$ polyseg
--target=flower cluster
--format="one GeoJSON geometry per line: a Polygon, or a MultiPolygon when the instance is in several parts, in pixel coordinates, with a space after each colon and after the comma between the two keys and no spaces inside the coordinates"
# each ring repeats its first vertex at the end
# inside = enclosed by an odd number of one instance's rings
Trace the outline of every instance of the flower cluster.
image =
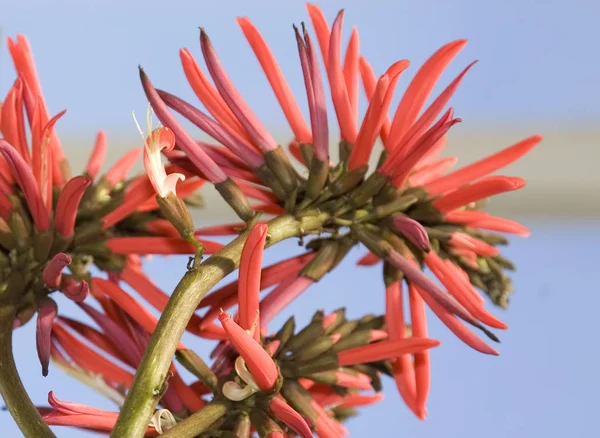
{"type": "Polygon", "coordinates": [[[424,420],[430,387],[430,349],[441,343],[428,337],[426,306],[464,343],[483,354],[499,355],[495,349],[471,330],[477,329],[494,342],[499,340],[491,330],[508,328],[485,307],[485,294],[497,306],[506,307],[513,287],[505,271],[515,269],[497,247],[508,242],[500,233],[529,235],[521,224],[480,211],[486,198],[525,186],[521,178],[491,175],[524,155],[542,140],[538,135],[455,171],[456,157],[439,158],[451,128],[461,121],[447,104],[474,63],[469,64],[429,105],[425,105],[445,69],[467,43],[456,40],[437,50],[414,75],[392,116],[390,112],[398,80],[411,63],[400,59],[378,78],[360,50],[356,27],[342,58],[342,10],[330,26],[318,6],[308,5],[316,41],[304,27],[294,29],[310,118],[307,122],[268,45],[248,18],[237,20],[268,80],[294,135],[286,151],[274,140],[231,81],[204,28],[200,32],[200,46],[208,76],[186,48],[179,51],[185,75],[205,111],[155,86],[140,67],[141,84],[150,104],[146,134],[142,130],[145,174],[129,181],[125,175],[142,150],[133,150],[101,179],[95,179],[105,153],[106,141],[101,133],[85,175],[70,179],[54,126],[60,115],[49,118],[25,39],[10,45],[19,76],[2,106],[0,151],[9,172],[0,172],[0,280],[9,294],[0,298],[15,305],[15,327],[38,312],[38,350],[45,375],[51,356],[58,367],[115,401],[121,413],[61,401],[49,393],[50,408],[38,408],[47,424],[76,426],[121,436],[185,436],[278,437],[291,436],[333,438],[348,434],[342,423],[360,407],[381,400],[382,374],[392,377],[408,409],[424,420]],[[318,310],[308,325],[297,331],[292,317],[275,333],[266,329],[273,319],[305,290],[341,264],[350,250],[359,244],[368,250],[359,265],[382,265],[386,313],[348,320],[344,308],[329,313],[318,310]],[[243,222],[195,229],[186,204],[198,204],[195,192],[205,181],[212,184],[243,222]],[[161,290],[142,272],[140,255],[193,254],[188,270],[171,297],[161,290]],[[298,238],[305,252],[263,268],[263,250],[285,238],[298,238]],[[57,313],[56,305],[48,295],[57,289],[78,303],[98,328],[57,313]],[[218,342],[208,364],[179,340],[184,328],[194,336],[218,342]],[[331,153],[326,91],[330,92],[340,136],[337,163],[331,153]],[[176,112],[214,140],[214,144],[197,140],[179,123],[176,112]],[[159,319],[124,290],[127,284],[163,315],[159,319]],[[210,288],[239,266],[239,279],[209,292],[210,288]],[[369,105],[361,119],[358,108],[361,81],[369,105]],[[208,236],[233,236],[226,246],[203,239],[208,236]],[[26,144],[24,113],[30,120],[32,146],[26,144]],[[107,279],[89,274],[91,262],[107,273],[107,279]],[[198,379],[186,384],[179,369],[185,368],[198,379]],[[373,156],[378,138],[384,147],[376,163],[373,156]],[[163,125],[152,127],[152,111],[163,125]]]}

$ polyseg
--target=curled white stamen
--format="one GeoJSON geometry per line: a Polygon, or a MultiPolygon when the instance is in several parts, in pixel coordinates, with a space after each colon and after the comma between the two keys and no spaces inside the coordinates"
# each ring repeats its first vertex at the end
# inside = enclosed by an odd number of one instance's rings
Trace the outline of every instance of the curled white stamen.
{"type": "Polygon", "coordinates": [[[176,419],[170,411],[166,409],[158,409],[154,414],[149,422],[149,426],[154,428],[159,434],[161,434],[174,427],[177,423],[176,419]]]}
{"type": "Polygon", "coordinates": [[[224,384],[222,390],[224,396],[233,401],[241,401],[260,391],[260,389],[254,380],[247,368],[245,362],[240,355],[235,362],[235,369],[237,374],[244,383],[246,383],[246,386],[242,388],[239,384],[233,381],[229,381],[224,384]]]}

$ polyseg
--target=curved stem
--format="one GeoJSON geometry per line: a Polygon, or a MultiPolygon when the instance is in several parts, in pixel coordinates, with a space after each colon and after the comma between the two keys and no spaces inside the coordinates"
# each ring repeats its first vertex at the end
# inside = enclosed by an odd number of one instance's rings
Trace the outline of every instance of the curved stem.
{"type": "Polygon", "coordinates": [[[9,411],[25,437],[45,438],[46,437],[55,437],[54,433],[50,430],[49,426],[45,423],[30,399],[22,383],[16,368],[12,350],[12,327],[15,310],[14,306],[10,305],[0,307],[0,393],[9,411]]]}
{"type": "MultiPolygon", "coordinates": [[[[116,438],[134,438],[143,436],[150,418],[163,392],[166,377],[178,343],[192,315],[202,299],[219,281],[238,267],[243,246],[247,237],[246,231],[201,264],[188,271],[177,286],[160,318],[156,329],[150,338],[149,343],[130,389],[111,437],[116,438]]],[[[268,245],[272,245],[282,240],[320,231],[323,224],[328,218],[327,214],[316,212],[298,219],[290,215],[283,215],[270,221],[268,231],[268,245]]]]}
{"type": "Polygon", "coordinates": [[[172,428],[160,435],[163,438],[192,438],[197,436],[209,429],[211,425],[221,418],[227,413],[228,407],[227,403],[223,400],[217,400],[215,399],[206,405],[201,409],[182,421],[172,428]]]}

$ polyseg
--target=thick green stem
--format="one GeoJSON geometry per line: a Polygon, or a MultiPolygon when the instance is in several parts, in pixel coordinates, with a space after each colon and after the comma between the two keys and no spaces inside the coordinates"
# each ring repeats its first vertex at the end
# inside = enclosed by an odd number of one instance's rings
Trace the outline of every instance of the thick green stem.
{"type": "Polygon", "coordinates": [[[0,393],[9,411],[25,437],[37,438],[56,437],[49,427],[43,420],[30,399],[21,381],[15,365],[12,349],[12,342],[13,320],[15,313],[15,309],[12,305],[0,306],[0,393]]]}
{"type": "Polygon", "coordinates": [[[192,438],[197,436],[209,429],[211,425],[221,418],[227,413],[228,407],[227,403],[223,400],[213,400],[202,408],[201,410],[196,412],[189,417],[182,421],[172,428],[160,435],[163,438],[192,438]]]}
{"type": "MultiPolygon", "coordinates": [[[[134,438],[143,436],[150,418],[160,398],[170,364],[179,341],[192,315],[202,299],[219,281],[238,267],[243,246],[247,236],[247,232],[235,239],[201,264],[188,271],[177,286],[168,303],[150,340],[111,436],[115,438],[134,438]]],[[[268,238],[268,246],[285,239],[319,231],[329,216],[315,211],[315,215],[307,215],[299,219],[289,215],[281,216],[269,221],[268,238]]]]}

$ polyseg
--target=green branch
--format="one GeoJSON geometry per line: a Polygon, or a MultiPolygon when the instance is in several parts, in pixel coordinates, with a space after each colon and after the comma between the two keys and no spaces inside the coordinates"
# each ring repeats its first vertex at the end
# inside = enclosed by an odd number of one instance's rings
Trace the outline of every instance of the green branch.
{"type": "Polygon", "coordinates": [[[11,305],[0,306],[0,393],[10,413],[25,437],[33,437],[38,438],[55,437],[54,433],[49,428],[30,399],[22,383],[16,368],[13,355],[12,346],[12,341],[13,321],[15,313],[15,308],[11,305]]]}
{"type": "MultiPolygon", "coordinates": [[[[222,279],[238,267],[243,246],[247,236],[246,231],[201,264],[188,271],[177,286],[168,303],[150,340],[111,436],[115,438],[130,438],[143,437],[150,419],[163,392],[167,373],[178,344],[191,317],[203,297],[222,279]]],[[[320,231],[323,224],[328,218],[326,214],[315,212],[314,215],[306,215],[299,219],[289,215],[281,216],[269,221],[268,238],[268,246],[286,239],[320,231]]]]}
{"type": "Polygon", "coordinates": [[[227,403],[223,400],[213,400],[201,409],[182,421],[172,428],[160,435],[163,438],[193,438],[208,430],[212,424],[213,424],[227,413],[228,407],[227,403]]]}

